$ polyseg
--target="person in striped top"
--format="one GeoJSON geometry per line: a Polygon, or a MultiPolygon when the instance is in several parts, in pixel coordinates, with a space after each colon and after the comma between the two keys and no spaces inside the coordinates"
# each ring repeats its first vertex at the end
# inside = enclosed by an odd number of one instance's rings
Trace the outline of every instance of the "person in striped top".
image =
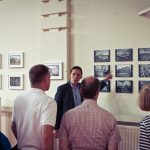
{"type": "MultiPolygon", "coordinates": [[[[148,116],[146,116],[141,120],[140,125],[140,130],[139,145],[139,149],[142,150],[150,150],[150,115],[148,116]]],[[[145,86],[141,89],[140,94],[139,107],[140,105],[141,110],[146,111],[150,111],[150,85],[146,85],[148,86],[145,86]]]]}

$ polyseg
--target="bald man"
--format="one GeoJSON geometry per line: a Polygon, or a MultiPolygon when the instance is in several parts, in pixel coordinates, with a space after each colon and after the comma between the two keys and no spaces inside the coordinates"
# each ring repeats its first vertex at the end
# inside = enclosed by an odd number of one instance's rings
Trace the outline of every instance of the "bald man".
{"type": "Polygon", "coordinates": [[[92,76],[88,76],[90,77],[86,77],[81,83],[81,87],[80,90],[84,98],[84,100],[82,104],[70,110],[64,114],[61,124],[59,132],[60,140],[60,150],[92,150],[118,150],[118,144],[121,140],[116,121],[114,117],[108,112],[97,105],[97,101],[99,94],[100,85],[98,79],[92,76]]]}

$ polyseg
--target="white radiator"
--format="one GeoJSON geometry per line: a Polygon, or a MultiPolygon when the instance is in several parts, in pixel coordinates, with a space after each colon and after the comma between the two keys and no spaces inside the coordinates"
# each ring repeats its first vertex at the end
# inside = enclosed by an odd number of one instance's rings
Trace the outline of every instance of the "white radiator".
{"type": "Polygon", "coordinates": [[[138,145],[139,135],[139,127],[134,126],[130,126],[118,125],[118,126],[120,133],[122,141],[120,142],[119,146],[119,150],[137,150],[139,149],[138,145]]]}

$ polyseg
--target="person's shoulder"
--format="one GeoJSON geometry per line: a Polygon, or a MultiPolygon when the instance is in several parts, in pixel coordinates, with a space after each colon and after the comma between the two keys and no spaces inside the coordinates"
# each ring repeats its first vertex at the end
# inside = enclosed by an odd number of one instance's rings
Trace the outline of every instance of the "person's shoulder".
{"type": "Polygon", "coordinates": [[[150,123],[150,116],[148,115],[149,116],[145,116],[141,121],[141,122],[145,122],[146,124],[146,122],[150,123]]]}
{"type": "Polygon", "coordinates": [[[68,83],[65,83],[59,86],[60,87],[65,87],[70,85],[70,82],[66,82],[68,83]]]}
{"type": "Polygon", "coordinates": [[[75,115],[75,112],[79,112],[77,110],[79,106],[75,107],[69,110],[64,113],[65,116],[69,116],[73,114],[75,115]]]}
{"type": "Polygon", "coordinates": [[[56,101],[51,97],[47,95],[45,97],[45,101],[49,102],[50,103],[56,103],[56,101]]]}
{"type": "Polygon", "coordinates": [[[71,87],[70,82],[68,82],[63,84],[59,86],[58,85],[58,89],[66,89],[70,87],[71,87]]]}
{"type": "Polygon", "coordinates": [[[47,95],[46,95],[43,101],[42,102],[43,104],[41,105],[48,106],[52,106],[57,107],[56,101],[51,97],[47,95]]]}
{"type": "Polygon", "coordinates": [[[116,119],[113,114],[106,110],[100,107],[101,110],[106,118],[112,120],[116,121],[116,119]]]}
{"type": "Polygon", "coordinates": [[[28,91],[25,91],[21,93],[16,96],[15,101],[22,99],[22,96],[23,98],[26,94],[27,96],[28,91]]]}
{"type": "Polygon", "coordinates": [[[65,116],[68,118],[72,118],[72,117],[80,115],[80,114],[83,109],[82,110],[81,105],[78,106],[73,108],[65,112],[65,116]]]}
{"type": "Polygon", "coordinates": [[[16,96],[16,97],[20,97],[23,96],[28,95],[34,91],[30,88],[26,90],[25,90],[21,93],[16,96]]]}

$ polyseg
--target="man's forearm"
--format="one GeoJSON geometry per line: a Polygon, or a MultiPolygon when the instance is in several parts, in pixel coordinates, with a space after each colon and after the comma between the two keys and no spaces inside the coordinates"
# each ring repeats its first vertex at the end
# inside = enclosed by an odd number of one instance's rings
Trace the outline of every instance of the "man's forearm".
{"type": "Polygon", "coordinates": [[[43,125],[42,128],[42,150],[53,150],[54,148],[54,140],[53,127],[49,125],[43,125]]]}
{"type": "Polygon", "coordinates": [[[42,150],[53,150],[54,148],[54,139],[52,137],[51,139],[46,137],[47,138],[44,138],[42,145],[42,150]]]}

